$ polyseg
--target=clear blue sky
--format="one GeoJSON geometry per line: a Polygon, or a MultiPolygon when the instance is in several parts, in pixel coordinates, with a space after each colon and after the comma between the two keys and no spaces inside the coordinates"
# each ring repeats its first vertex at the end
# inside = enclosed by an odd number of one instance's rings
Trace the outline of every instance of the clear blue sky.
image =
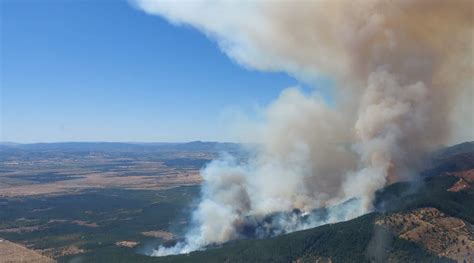
{"type": "Polygon", "coordinates": [[[1,114],[0,141],[29,142],[73,141],[163,141],[230,140],[222,130],[222,116],[230,109],[246,110],[259,105],[266,105],[276,98],[282,89],[299,84],[296,80],[282,73],[265,73],[248,70],[236,64],[220,51],[214,42],[192,28],[175,26],[156,16],[150,16],[134,8],[126,1],[80,1],[0,0],[1,6],[1,114]]]}

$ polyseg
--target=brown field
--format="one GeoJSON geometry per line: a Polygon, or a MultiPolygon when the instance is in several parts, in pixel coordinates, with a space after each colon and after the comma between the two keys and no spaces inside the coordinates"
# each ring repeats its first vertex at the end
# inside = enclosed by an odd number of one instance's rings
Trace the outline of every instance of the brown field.
{"type": "Polygon", "coordinates": [[[164,240],[172,240],[174,239],[174,235],[172,233],[165,231],[159,230],[157,230],[153,231],[146,231],[141,233],[145,236],[160,238],[164,240]]]}
{"type": "Polygon", "coordinates": [[[0,263],[48,263],[57,262],[52,259],[41,254],[40,253],[17,244],[8,241],[0,238],[0,263]]]}
{"type": "Polygon", "coordinates": [[[448,175],[452,175],[459,178],[459,179],[452,187],[447,190],[449,191],[456,192],[466,190],[472,188],[474,184],[474,169],[453,173],[448,173],[448,175]]]}
{"type": "MultiPolygon", "coordinates": [[[[202,179],[199,173],[199,167],[178,167],[168,166],[159,158],[154,159],[147,156],[139,156],[129,157],[101,155],[94,153],[84,156],[69,155],[57,157],[40,157],[24,159],[20,157],[13,157],[0,162],[0,169],[5,172],[0,172],[0,197],[8,197],[53,194],[69,194],[89,188],[105,188],[109,187],[133,189],[164,189],[178,186],[199,184],[202,179]],[[50,180],[47,176],[52,176],[50,180]]],[[[166,158],[198,158],[209,161],[214,155],[203,153],[175,153],[166,158]]]]}
{"type": "Polygon", "coordinates": [[[127,247],[132,248],[137,246],[138,244],[139,246],[139,242],[131,241],[120,241],[115,243],[116,246],[127,247]]]}

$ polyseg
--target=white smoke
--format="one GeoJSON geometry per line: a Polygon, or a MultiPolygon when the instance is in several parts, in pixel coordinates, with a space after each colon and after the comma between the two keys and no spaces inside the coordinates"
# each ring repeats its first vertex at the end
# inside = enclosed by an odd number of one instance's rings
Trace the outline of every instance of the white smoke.
{"type": "MultiPolygon", "coordinates": [[[[256,236],[265,236],[293,231],[335,221],[346,220],[370,211],[374,192],[388,183],[409,178],[416,169],[420,155],[449,140],[453,119],[452,112],[467,112],[456,109],[459,94],[472,93],[473,51],[473,3],[468,0],[443,1],[439,0],[377,0],[253,1],[211,0],[179,1],[137,0],[136,5],[147,13],[163,16],[172,23],[190,25],[216,40],[222,50],[237,62],[247,67],[267,71],[284,71],[310,84],[321,75],[329,76],[336,81],[335,105],[329,106],[316,94],[304,95],[295,88],[286,89],[278,99],[266,109],[264,122],[258,130],[261,144],[254,157],[243,163],[228,157],[214,162],[201,172],[204,178],[202,200],[193,216],[195,226],[186,236],[184,241],[171,248],[160,247],[153,255],[183,253],[246,236],[249,224],[256,236]],[[327,207],[324,217],[314,212],[327,207]]],[[[472,117],[471,122],[458,126],[472,131],[472,117]]]]}

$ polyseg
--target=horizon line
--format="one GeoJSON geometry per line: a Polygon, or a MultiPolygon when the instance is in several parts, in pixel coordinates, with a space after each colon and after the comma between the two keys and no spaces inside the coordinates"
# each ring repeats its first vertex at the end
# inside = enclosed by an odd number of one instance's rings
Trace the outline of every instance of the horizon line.
{"type": "Polygon", "coordinates": [[[97,140],[99,141],[50,141],[44,142],[46,141],[32,142],[24,142],[4,141],[0,141],[0,144],[19,144],[17,145],[26,144],[45,144],[66,143],[112,143],[135,144],[177,144],[194,143],[198,142],[205,143],[227,143],[240,144],[242,143],[227,141],[213,141],[201,140],[179,141],[101,141],[97,140]]]}

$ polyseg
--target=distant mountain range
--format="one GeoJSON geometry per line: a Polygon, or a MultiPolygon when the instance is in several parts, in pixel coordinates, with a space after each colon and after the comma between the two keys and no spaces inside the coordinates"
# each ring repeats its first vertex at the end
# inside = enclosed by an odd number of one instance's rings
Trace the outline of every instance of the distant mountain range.
{"type": "Polygon", "coordinates": [[[48,143],[41,143],[23,144],[7,142],[0,142],[0,151],[11,150],[43,151],[86,151],[109,152],[142,152],[165,151],[192,151],[201,152],[237,151],[240,149],[240,145],[235,143],[221,142],[214,142],[192,141],[194,142],[178,143],[133,143],[111,142],[70,142],[48,143]]]}

